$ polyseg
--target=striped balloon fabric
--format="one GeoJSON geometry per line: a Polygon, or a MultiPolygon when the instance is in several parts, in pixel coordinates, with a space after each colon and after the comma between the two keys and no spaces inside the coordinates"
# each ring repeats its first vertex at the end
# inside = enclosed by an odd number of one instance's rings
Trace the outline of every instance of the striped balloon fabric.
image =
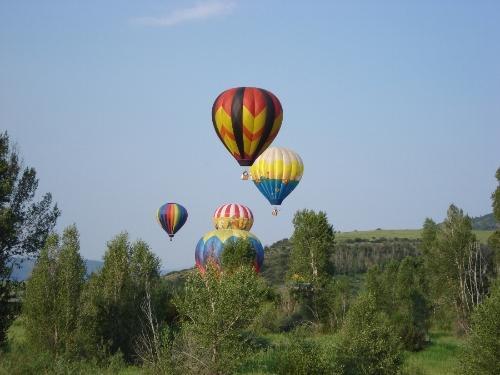
{"type": "Polygon", "coordinates": [[[247,207],[243,205],[239,204],[225,204],[218,207],[215,211],[213,217],[213,222],[216,229],[236,229],[248,231],[250,230],[252,226],[254,221],[252,211],[247,207]]]}
{"type": "Polygon", "coordinates": [[[182,205],[175,203],[166,203],[160,207],[157,211],[157,220],[160,225],[167,233],[171,241],[176,232],[182,227],[188,218],[188,214],[186,209],[182,205]]]}
{"type": "Polygon", "coordinates": [[[283,112],[281,104],[277,97],[267,90],[251,87],[240,87],[227,90],[220,94],[215,101],[212,108],[212,119],[215,130],[220,140],[241,166],[251,166],[254,161],[271,143],[279,132],[283,118],[283,112]]]}

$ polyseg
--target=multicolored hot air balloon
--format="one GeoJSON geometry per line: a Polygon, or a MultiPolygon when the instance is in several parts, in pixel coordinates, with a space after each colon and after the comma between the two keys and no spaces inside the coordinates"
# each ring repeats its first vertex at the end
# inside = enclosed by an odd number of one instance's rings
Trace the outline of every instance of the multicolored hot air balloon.
{"type": "Polygon", "coordinates": [[[254,221],[252,211],[247,207],[243,205],[237,204],[226,204],[218,207],[215,211],[213,217],[213,222],[216,229],[236,229],[249,231],[252,226],[254,221]]]}
{"type": "Polygon", "coordinates": [[[162,228],[166,231],[171,241],[176,232],[182,227],[188,218],[188,214],[186,209],[182,205],[175,203],[166,203],[160,207],[157,211],[157,218],[158,222],[162,228]]]}
{"type": "Polygon", "coordinates": [[[283,113],[281,103],[275,95],[264,89],[249,87],[239,87],[227,90],[220,94],[215,101],[212,108],[212,120],[216,133],[226,148],[233,156],[241,166],[251,166],[255,160],[271,143],[279,132],[283,118],[283,113]]]}
{"type": "MultiPolygon", "coordinates": [[[[250,169],[250,173],[254,183],[262,194],[265,196],[272,205],[281,205],[282,201],[293,191],[298,184],[303,174],[304,166],[301,157],[296,153],[290,149],[278,147],[269,147],[266,151],[259,156],[250,169]]],[[[276,208],[273,214],[277,214],[276,208]]]]}
{"type": "Polygon", "coordinates": [[[262,244],[255,235],[247,231],[232,229],[219,229],[206,233],[199,241],[196,247],[195,254],[195,259],[196,265],[201,273],[204,273],[207,262],[213,261],[220,265],[219,260],[225,244],[226,244],[230,241],[234,241],[238,239],[244,239],[248,238],[256,254],[254,262],[254,267],[257,272],[259,272],[262,266],[264,258],[264,250],[262,244]]]}

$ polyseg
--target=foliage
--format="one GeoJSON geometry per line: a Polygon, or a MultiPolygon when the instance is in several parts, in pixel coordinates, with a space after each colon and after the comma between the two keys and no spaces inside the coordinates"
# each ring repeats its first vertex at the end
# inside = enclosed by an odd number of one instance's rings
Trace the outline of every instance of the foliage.
{"type": "Polygon", "coordinates": [[[497,222],[500,222],[500,168],[498,168],[495,175],[496,179],[497,179],[498,185],[494,192],[492,193],[491,200],[492,198],[493,213],[497,222]]]}
{"type": "Polygon", "coordinates": [[[322,212],[317,213],[311,210],[306,209],[295,213],[293,221],[294,227],[294,231],[291,238],[292,248],[288,278],[293,280],[298,278],[304,282],[308,283],[317,284],[321,283],[323,279],[332,273],[332,266],[330,260],[330,255],[333,251],[334,241],[335,238],[332,225],[328,221],[326,213],[322,212]]]}
{"type": "Polygon", "coordinates": [[[401,260],[406,257],[419,255],[419,240],[415,239],[393,238],[378,238],[370,240],[353,239],[338,241],[335,246],[335,251],[331,258],[336,274],[350,274],[363,273],[375,265],[382,266],[391,260],[401,260]]]}
{"type": "Polygon", "coordinates": [[[307,336],[305,330],[300,327],[287,335],[286,340],[273,347],[270,353],[273,359],[269,364],[268,369],[274,374],[282,375],[295,374],[299,375],[320,374],[331,374],[335,371],[332,367],[333,362],[331,359],[332,353],[325,350],[318,342],[307,336]]]}
{"type": "Polygon", "coordinates": [[[391,262],[383,269],[375,267],[368,272],[366,279],[366,291],[372,294],[375,298],[377,310],[385,313],[388,317],[402,341],[404,348],[408,350],[421,350],[427,342],[428,337],[430,310],[429,302],[427,298],[427,284],[424,278],[423,267],[421,260],[411,257],[407,257],[401,263],[391,262]]]}
{"type": "Polygon", "coordinates": [[[454,307],[457,323],[461,331],[469,331],[469,321],[471,312],[481,301],[487,289],[487,274],[489,267],[490,269],[488,255],[476,240],[471,228],[471,221],[469,217],[464,215],[463,211],[452,204],[448,210],[447,217],[441,226],[437,229],[435,239],[424,253],[424,261],[426,265],[427,273],[431,278],[431,287],[435,290],[434,299],[437,304],[443,304],[454,307]]]}
{"type": "Polygon", "coordinates": [[[181,316],[181,329],[174,345],[173,351],[176,364],[182,373],[231,373],[252,348],[244,332],[250,325],[260,309],[265,293],[265,286],[260,278],[251,267],[243,266],[230,272],[221,273],[215,265],[209,264],[204,275],[194,271],[185,285],[184,295],[177,298],[175,302],[181,316]]]}
{"type": "Polygon", "coordinates": [[[476,309],[473,314],[471,332],[460,356],[461,374],[475,374],[473,375],[500,374],[500,278],[492,288],[490,296],[483,301],[476,309]]]}
{"type": "MultiPolygon", "coordinates": [[[[119,351],[123,353],[125,360],[130,361],[135,358],[135,342],[141,331],[141,305],[148,294],[157,288],[159,281],[159,260],[150,250],[147,244],[140,240],[130,244],[127,233],[121,233],[108,243],[103,266],[99,272],[92,275],[85,287],[82,297],[82,312],[79,330],[82,338],[82,345],[86,355],[97,357],[109,352],[113,354],[119,351]]],[[[159,295],[154,300],[153,304],[161,303],[161,299],[159,295]]]]}
{"type": "Polygon", "coordinates": [[[84,284],[85,272],[84,264],[79,252],[79,235],[75,225],[65,228],[61,242],[56,234],[50,235],[42,251],[33,271],[31,279],[27,283],[23,307],[25,317],[27,334],[32,345],[39,351],[46,351],[53,354],[74,354],[78,347],[76,332],[78,321],[80,295],[84,284]]]}
{"type": "MultiPolygon", "coordinates": [[[[500,276],[500,228],[497,228],[493,234],[488,238],[488,245],[492,250],[494,254],[495,271],[496,277],[500,276]]],[[[498,226],[500,223],[500,168],[498,168],[496,174],[496,178],[498,182],[498,185],[491,197],[492,199],[493,212],[498,226]]]]}
{"type": "Polygon", "coordinates": [[[294,232],[291,238],[292,248],[290,259],[290,267],[287,275],[289,287],[292,295],[300,302],[299,308],[303,311],[304,318],[319,323],[326,319],[322,313],[325,309],[324,303],[327,299],[321,296],[325,293],[325,286],[334,269],[330,260],[334,245],[334,232],[324,212],[317,213],[311,210],[303,210],[296,212],[293,220],[294,232]]]}
{"type": "Polygon", "coordinates": [[[251,243],[249,239],[238,239],[233,241],[229,241],[224,247],[221,257],[221,263],[223,270],[228,271],[240,268],[241,266],[245,266],[252,265],[254,261],[256,255],[251,243]]]}
{"type": "Polygon", "coordinates": [[[54,227],[60,212],[56,205],[52,207],[52,198],[50,193],[45,194],[39,202],[35,201],[35,195],[38,185],[35,169],[30,167],[23,168],[19,155],[16,149],[10,146],[8,133],[0,133],[0,345],[4,343],[6,330],[15,314],[9,301],[11,298],[12,286],[9,280],[12,266],[20,256],[29,256],[34,255],[42,248],[49,233],[54,227]]]}
{"type": "Polygon", "coordinates": [[[401,345],[396,333],[385,313],[377,310],[376,299],[372,294],[362,293],[348,312],[345,323],[340,332],[339,342],[336,351],[334,367],[338,373],[349,375],[360,374],[395,374],[399,371],[402,361],[401,345]]]}

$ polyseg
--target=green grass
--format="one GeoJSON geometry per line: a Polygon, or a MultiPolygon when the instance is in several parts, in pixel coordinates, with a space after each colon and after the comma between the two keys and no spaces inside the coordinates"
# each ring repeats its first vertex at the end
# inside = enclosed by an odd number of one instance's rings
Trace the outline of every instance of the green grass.
{"type": "MultiPolygon", "coordinates": [[[[396,238],[417,239],[421,239],[421,229],[410,229],[392,230],[388,230],[380,229],[382,230],[362,231],[358,231],[344,232],[336,233],[336,240],[344,240],[360,238],[360,239],[369,240],[376,238],[396,238]]],[[[494,232],[489,230],[473,230],[473,232],[481,243],[486,244],[488,237],[494,232]]]]}
{"type": "Polygon", "coordinates": [[[431,343],[425,350],[415,353],[408,353],[405,362],[405,366],[415,372],[427,375],[450,375],[455,373],[459,352],[459,348],[462,342],[462,340],[448,333],[433,333],[431,336],[431,343]],[[416,372],[418,368],[421,372],[416,372]]]}

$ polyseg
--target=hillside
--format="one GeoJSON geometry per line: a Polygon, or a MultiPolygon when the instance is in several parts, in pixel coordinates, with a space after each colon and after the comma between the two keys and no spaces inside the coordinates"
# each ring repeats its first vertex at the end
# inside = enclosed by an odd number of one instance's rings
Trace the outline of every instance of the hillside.
{"type": "MultiPolygon", "coordinates": [[[[336,237],[337,241],[360,239],[365,240],[384,239],[410,239],[419,240],[421,237],[421,229],[410,229],[392,230],[376,229],[378,230],[364,231],[336,232],[336,237]]],[[[474,228],[473,232],[482,244],[486,244],[488,238],[493,232],[493,230],[475,230],[474,228]]]]}
{"type": "MultiPolygon", "coordinates": [[[[407,256],[419,255],[418,246],[421,236],[421,230],[385,230],[380,229],[372,231],[336,232],[336,247],[331,259],[335,269],[335,274],[343,274],[352,275],[364,273],[372,266],[376,264],[382,264],[392,259],[399,260],[407,256]]],[[[289,257],[291,252],[291,244],[288,239],[283,239],[265,248],[265,261],[261,273],[270,285],[278,286],[283,284],[288,270],[289,257]]],[[[163,278],[176,286],[182,285],[188,275],[194,268],[167,273],[163,278]]],[[[481,244],[485,244],[492,231],[473,230],[481,244]]]]}
{"type": "Polygon", "coordinates": [[[472,223],[473,229],[480,230],[494,230],[498,228],[500,228],[500,223],[497,223],[494,217],[493,213],[492,213],[481,216],[472,218],[472,223]]]}

